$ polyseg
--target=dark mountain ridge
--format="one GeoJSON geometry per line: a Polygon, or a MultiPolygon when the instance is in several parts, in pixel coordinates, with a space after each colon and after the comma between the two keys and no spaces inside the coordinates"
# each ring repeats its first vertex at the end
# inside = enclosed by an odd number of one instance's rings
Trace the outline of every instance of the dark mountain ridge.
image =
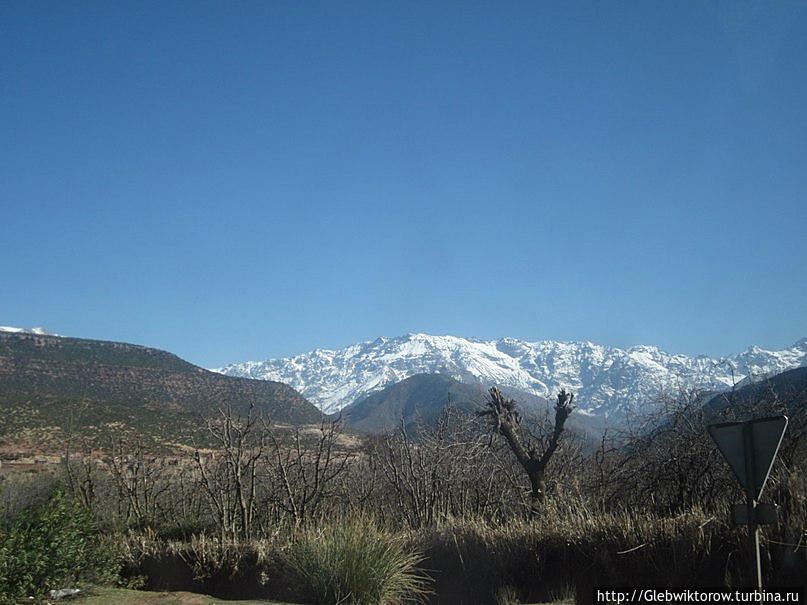
{"type": "MultiPolygon", "coordinates": [[[[446,406],[450,405],[457,411],[473,415],[484,408],[488,389],[479,383],[462,383],[444,374],[416,374],[360,399],[345,408],[342,413],[347,425],[357,431],[367,433],[381,433],[398,429],[402,422],[409,432],[416,435],[418,427],[432,427],[446,406]]],[[[501,388],[505,395],[514,399],[525,417],[540,420],[547,412],[551,420],[553,403],[529,393],[510,388],[501,388]]],[[[602,434],[603,427],[584,415],[572,414],[567,424],[568,428],[585,437],[602,434]]]]}
{"type": "Polygon", "coordinates": [[[449,403],[458,410],[471,413],[483,407],[486,390],[480,385],[461,383],[444,374],[418,374],[388,386],[383,389],[358,400],[344,409],[342,413],[346,423],[355,430],[370,433],[386,432],[400,427],[402,421],[408,430],[414,430],[418,425],[429,426],[434,424],[442,411],[449,403]]]}
{"type": "Polygon", "coordinates": [[[756,416],[767,413],[785,413],[795,417],[807,417],[807,367],[801,367],[777,374],[760,381],[715,395],[708,400],[704,407],[707,416],[717,419],[727,414],[733,414],[743,419],[748,416],[756,416]]]}

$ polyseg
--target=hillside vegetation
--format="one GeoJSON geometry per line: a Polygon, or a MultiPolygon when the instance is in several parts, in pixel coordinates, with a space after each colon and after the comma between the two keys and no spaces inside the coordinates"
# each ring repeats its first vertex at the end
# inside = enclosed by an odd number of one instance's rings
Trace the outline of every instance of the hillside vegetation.
{"type": "Polygon", "coordinates": [[[59,450],[70,433],[99,440],[110,434],[135,436],[158,443],[190,443],[205,436],[201,417],[212,414],[221,406],[230,406],[236,411],[245,411],[252,404],[264,418],[280,423],[295,424],[318,422],[322,413],[292,388],[281,383],[229,377],[207,371],[164,351],[129,344],[30,334],[0,333],[0,406],[4,413],[0,417],[0,438],[5,447],[20,446],[34,451],[59,450]]]}

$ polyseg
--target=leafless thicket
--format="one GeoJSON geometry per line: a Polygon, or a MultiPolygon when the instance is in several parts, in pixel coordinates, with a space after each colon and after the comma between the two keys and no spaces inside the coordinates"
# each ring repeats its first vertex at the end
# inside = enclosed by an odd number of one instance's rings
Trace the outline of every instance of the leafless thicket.
{"type": "MultiPolygon", "coordinates": [[[[594,514],[643,510],[666,516],[693,509],[721,511],[736,497],[734,481],[706,434],[705,426],[714,419],[704,411],[702,397],[686,392],[662,401],[642,432],[607,432],[595,442],[587,441],[564,427],[574,407],[574,396],[562,391],[544,417],[523,418],[516,403],[494,388],[477,416],[446,407],[434,426],[420,427],[415,437],[403,424],[390,434],[362,438],[346,437],[340,420],[325,419],[314,427],[278,427],[257,416],[253,407],[240,415],[227,408],[207,423],[214,446],[194,448],[167,457],[150,454],[140,444],[117,441],[103,454],[84,452],[65,460],[70,489],[79,501],[115,527],[150,528],[169,536],[183,537],[204,532],[229,542],[268,537],[342,516],[368,515],[391,527],[425,528],[456,519],[476,519],[495,524],[536,517],[551,497],[553,510],[582,509],[594,514]]],[[[792,422],[769,490],[778,503],[787,506],[790,484],[803,469],[807,429],[803,420],[792,422]]],[[[786,403],[773,398],[764,403],[766,413],[786,408],[786,403]]],[[[720,417],[739,413],[735,406],[720,417]]]]}

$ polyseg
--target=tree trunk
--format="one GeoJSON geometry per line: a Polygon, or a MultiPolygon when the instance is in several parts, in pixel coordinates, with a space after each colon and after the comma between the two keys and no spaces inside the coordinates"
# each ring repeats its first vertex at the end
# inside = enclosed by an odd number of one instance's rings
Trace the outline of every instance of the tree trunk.
{"type": "Polygon", "coordinates": [[[544,501],[545,491],[545,484],[544,469],[536,469],[529,473],[529,477],[531,490],[530,495],[530,507],[529,516],[531,520],[537,516],[541,509],[544,501]]]}

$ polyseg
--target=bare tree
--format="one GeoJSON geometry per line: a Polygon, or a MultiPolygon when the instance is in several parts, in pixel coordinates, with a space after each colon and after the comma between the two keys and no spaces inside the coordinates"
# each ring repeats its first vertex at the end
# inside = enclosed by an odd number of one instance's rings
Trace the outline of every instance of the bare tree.
{"type": "Polygon", "coordinates": [[[530,517],[535,517],[545,497],[545,484],[546,470],[549,463],[559,446],[565,423],[574,408],[574,395],[562,389],[558,395],[555,410],[554,424],[550,434],[536,435],[524,426],[515,401],[503,395],[498,388],[494,387],[489,390],[485,409],[478,414],[489,419],[494,433],[503,436],[509,448],[527,475],[530,483],[530,517]]]}
{"type": "Polygon", "coordinates": [[[677,393],[664,393],[654,402],[650,413],[637,417],[639,428],[616,432],[610,444],[605,439],[594,460],[603,479],[597,489],[602,502],[617,502],[620,506],[633,507],[643,506],[663,514],[674,514],[690,509],[697,504],[712,506],[721,494],[730,492],[732,486],[721,459],[706,431],[708,417],[703,408],[703,396],[699,391],[682,389],[677,393]]]}
{"type": "Polygon", "coordinates": [[[376,498],[382,518],[390,518],[415,528],[433,525],[439,521],[468,514],[487,515],[500,505],[499,499],[504,490],[498,461],[486,446],[483,436],[469,417],[450,405],[446,405],[433,425],[420,425],[411,434],[403,419],[397,430],[373,439],[367,449],[367,459],[379,467],[383,488],[376,498]]]}
{"type": "Polygon", "coordinates": [[[94,511],[96,503],[97,491],[97,485],[99,477],[99,471],[97,462],[93,457],[92,447],[87,443],[83,443],[82,452],[78,456],[70,450],[70,445],[68,441],[63,458],[63,466],[71,496],[89,511],[94,511]]]}
{"type": "Polygon", "coordinates": [[[269,450],[265,457],[270,476],[278,486],[276,500],[277,504],[291,517],[295,526],[303,525],[316,517],[323,502],[335,496],[336,480],[345,469],[352,455],[349,450],[339,451],[338,440],[341,433],[341,417],[329,422],[324,418],[313,436],[313,443],[307,443],[300,427],[295,427],[289,443],[284,443],[279,434],[267,425],[266,429],[269,439],[269,450]]]}
{"type": "Polygon", "coordinates": [[[252,535],[256,504],[257,462],[261,459],[266,441],[266,431],[251,404],[246,418],[234,414],[230,406],[220,409],[220,419],[208,421],[208,429],[218,448],[212,452],[204,453],[197,449],[194,457],[200,477],[201,486],[216,516],[222,539],[248,538],[252,535]]]}
{"type": "Polygon", "coordinates": [[[448,478],[444,468],[450,455],[449,447],[443,438],[442,432],[438,432],[430,445],[434,447],[417,446],[413,443],[402,419],[398,432],[385,435],[377,451],[387,486],[395,496],[398,509],[405,517],[410,526],[419,527],[433,523],[437,513],[438,499],[445,489],[448,478]]]}
{"type": "Polygon", "coordinates": [[[117,490],[119,506],[127,524],[133,522],[140,527],[148,525],[155,526],[162,515],[158,505],[161,495],[169,489],[169,484],[164,478],[166,467],[165,458],[149,454],[143,443],[138,441],[133,445],[126,444],[123,439],[119,439],[111,445],[111,454],[106,461],[117,490]]]}

